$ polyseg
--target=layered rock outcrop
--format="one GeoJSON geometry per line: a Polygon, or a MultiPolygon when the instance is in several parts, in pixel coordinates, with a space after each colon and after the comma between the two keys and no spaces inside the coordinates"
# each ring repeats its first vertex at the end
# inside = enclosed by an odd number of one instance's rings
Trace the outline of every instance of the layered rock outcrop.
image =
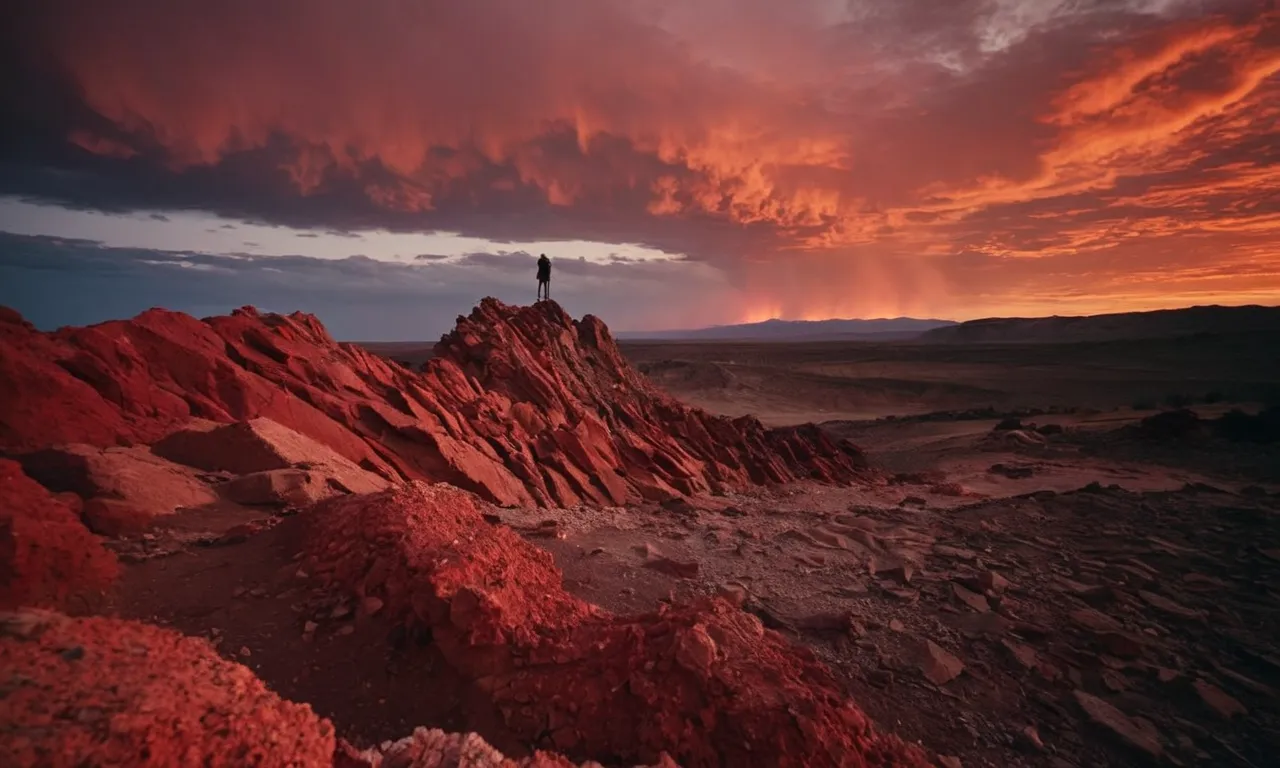
{"type": "Polygon", "coordinates": [[[227,424],[265,417],[324,446],[350,464],[390,480],[417,479],[448,482],[501,505],[621,504],[729,487],[809,478],[845,483],[866,474],[864,456],[851,444],[833,441],[815,427],[768,429],[752,418],[730,420],[681,405],[654,388],[626,363],[603,322],[591,316],[575,322],[552,301],[518,309],[488,298],[441,341],[422,372],[414,372],[350,344],[337,344],[313,316],[261,314],[251,308],[204,320],[156,309],[127,320],[42,334],[9,310],[0,318],[0,451],[18,454],[76,442],[99,447],[159,444],[180,452],[189,446],[193,418],[227,424]],[[184,429],[188,438],[169,437],[184,429]]]}

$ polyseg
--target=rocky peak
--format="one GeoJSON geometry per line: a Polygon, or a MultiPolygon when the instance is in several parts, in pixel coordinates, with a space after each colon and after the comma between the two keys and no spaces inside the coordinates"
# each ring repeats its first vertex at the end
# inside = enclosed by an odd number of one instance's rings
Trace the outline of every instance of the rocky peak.
{"type": "Polygon", "coordinates": [[[321,443],[352,462],[392,480],[448,481],[501,505],[652,502],[709,490],[806,478],[848,483],[866,474],[865,460],[852,444],[834,441],[817,428],[769,429],[750,417],[732,420],[684,406],[653,386],[626,362],[603,321],[590,315],[576,322],[554,301],[514,308],[489,297],[436,345],[436,357],[417,373],[351,345],[336,343],[316,317],[301,313],[280,316],[245,307],[225,316],[202,319],[155,308],[132,319],[42,334],[6,310],[0,340],[0,450],[19,453],[72,442],[100,446],[155,443],[197,419],[228,423],[265,417],[321,443]]]}

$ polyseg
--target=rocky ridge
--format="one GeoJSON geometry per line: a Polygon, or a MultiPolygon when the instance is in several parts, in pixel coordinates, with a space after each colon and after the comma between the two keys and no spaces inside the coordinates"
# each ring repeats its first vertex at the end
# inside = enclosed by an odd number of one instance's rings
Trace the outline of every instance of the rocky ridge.
{"type": "Polygon", "coordinates": [[[202,319],[154,308],[130,320],[41,333],[9,309],[0,316],[0,450],[13,455],[71,443],[100,447],[158,444],[196,419],[228,424],[265,417],[328,448],[348,462],[395,482],[415,479],[450,483],[502,506],[608,504],[654,501],[749,484],[777,483],[803,478],[842,483],[871,476],[863,456],[851,443],[833,441],[814,426],[769,430],[752,418],[728,419],[681,405],[649,384],[624,361],[606,326],[595,316],[574,321],[554,302],[515,308],[487,298],[436,346],[436,356],[418,373],[357,347],[335,342],[314,316],[264,314],[247,307],[225,316],[202,319]]]}
{"type": "MultiPolygon", "coordinates": [[[[359,766],[570,766],[578,764],[741,765],[924,766],[920,750],[876,729],[815,659],[722,598],[687,601],[644,614],[617,616],[569,594],[551,557],[500,523],[497,508],[682,502],[681,497],[806,478],[837,484],[876,479],[857,449],[814,428],[767,429],[754,419],[725,419],[683,406],[651,386],[625,363],[604,324],[591,316],[575,323],[554,303],[516,309],[488,299],[439,344],[436,357],[418,373],[332,339],[314,318],[242,311],[204,321],[156,309],[130,320],[42,334],[11,311],[0,312],[0,436],[0,463],[0,610],[0,662],[19,673],[0,699],[0,718],[12,725],[0,762],[41,765],[215,763],[359,766]],[[451,735],[432,716],[400,723],[391,740],[361,750],[341,739],[343,722],[274,693],[301,684],[258,664],[273,652],[296,657],[357,637],[362,649],[384,647],[413,672],[413,696],[438,685],[443,697],[474,691],[451,735]],[[164,623],[208,615],[231,603],[240,626],[270,638],[283,619],[300,627],[300,636],[274,634],[275,646],[222,645],[223,631],[181,634],[140,621],[69,616],[102,613],[164,623]],[[135,612],[128,607],[156,588],[174,591],[161,611],[135,612]]],[[[368,677],[337,694],[362,707],[368,677]]]]}

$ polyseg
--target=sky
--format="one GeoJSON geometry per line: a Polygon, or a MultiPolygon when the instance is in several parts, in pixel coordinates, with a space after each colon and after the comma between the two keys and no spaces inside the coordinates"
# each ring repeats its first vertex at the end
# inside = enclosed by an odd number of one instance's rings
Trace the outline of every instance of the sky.
{"type": "Polygon", "coordinates": [[[313,311],[342,339],[433,339],[487,294],[516,304],[533,301],[537,254],[553,258],[552,296],[574,314],[596,313],[617,330],[656,330],[764,320],[910,316],[954,319],[1114,312],[1206,304],[1280,304],[1280,12],[1271,0],[893,0],[407,0],[16,0],[0,39],[0,106],[0,299],[42,327],[95,322],[161,306],[207,316],[249,303],[270,311],[313,311]]]}

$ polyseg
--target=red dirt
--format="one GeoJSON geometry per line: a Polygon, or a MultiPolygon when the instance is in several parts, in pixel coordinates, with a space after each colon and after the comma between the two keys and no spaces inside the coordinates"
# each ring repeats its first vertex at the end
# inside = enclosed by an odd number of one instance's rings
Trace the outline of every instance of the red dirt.
{"type": "Polygon", "coordinates": [[[0,764],[15,766],[150,765],[236,765],[309,767],[332,766],[335,744],[333,726],[315,715],[308,706],[286,702],[268,690],[246,667],[221,659],[206,642],[140,623],[98,618],[72,619],[49,612],[30,611],[8,615],[0,626],[0,665],[14,681],[0,700],[0,722],[5,723],[5,736],[0,741],[0,764]]]}
{"type": "Polygon", "coordinates": [[[622,504],[742,485],[776,483],[803,477],[844,483],[871,475],[860,452],[847,441],[835,442],[813,427],[768,430],[753,418],[728,419],[683,406],[652,387],[624,361],[605,325],[590,315],[577,323],[552,302],[517,309],[488,298],[436,347],[437,356],[418,374],[352,345],[335,343],[313,316],[260,314],[250,307],[204,321],[158,308],[128,320],[41,334],[10,311],[0,315],[0,449],[20,453],[71,442],[102,446],[156,442],[197,418],[226,423],[266,417],[321,443],[357,465],[387,477],[451,482],[500,505],[622,504]]]}
{"type": "Polygon", "coordinates": [[[66,608],[80,598],[101,592],[113,582],[118,572],[116,557],[103,548],[101,541],[89,531],[68,506],[24,474],[16,462],[0,459],[0,608],[6,609],[24,605],[66,608]]]}
{"type": "Polygon", "coordinates": [[[333,500],[318,506],[307,516],[310,527],[302,568],[340,594],[383,599],[387,618],[428,629],[447,661],[486,689],[511,731],[534,746],[586,757],[652,762],[668,751],[681,765],[854,766],[924,766],[924,756],[895,737],[877,733],[812,655],[764,629],[758,619],[719,599],[628,618],[614,618],[566,593],[551,558],[504,527],[487,524],[477,500],[456,489],[415,483],[376,495],[333,500]]]}

